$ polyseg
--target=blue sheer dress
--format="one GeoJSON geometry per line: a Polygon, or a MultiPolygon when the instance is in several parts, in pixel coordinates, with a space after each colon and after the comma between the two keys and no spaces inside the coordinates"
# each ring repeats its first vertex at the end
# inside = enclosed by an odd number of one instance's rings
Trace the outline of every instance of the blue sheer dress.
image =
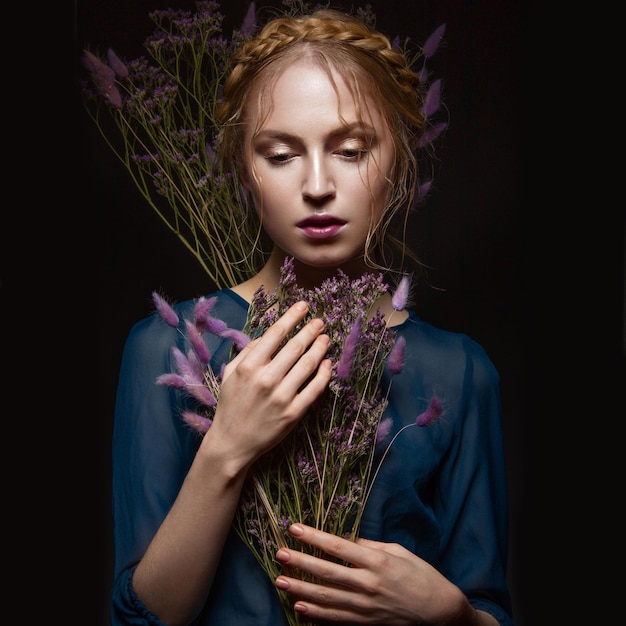
{"type": "MultiPolygon", "coordinates": [[[[376,479],[362,520],[362,537],[399,544],[428,561],[465,593],[474,606],[495,615],[502,626],[513,626],[510,598],[505,576],[507,552],[507,492],[502,440],[498,373],[481,346],[463,334],[441,330],[423,321],[412,310],[406,322],[393,328],[406,338],[406,362],[402,372],[393,377],[386,416],[394,420],[389,439],[403,426],[414,422],[435,392],[443,402],[444,414],[433,426],[406,428],[393,444],[376,479]]],[[[111,608],[111,626],[163,625],[135,596],[132,586],[132,572],[174,501],[201,440],[181,421],[180,412],[187,399],[178,390],[154,384],[159,375],[173,371],[170,348],[181,343],[182,335],[154,314],[138,322],[129,333],[123,353],[116,402],[113,441],[113,502],[115,561],[111,608]]],[[[273,583],[233,531],[224,549],[217,575],[204,610],[192,626],[287,626],[273,583]]],[[[249,305],[230,289],[220,291],[212,315],[226,322],[230,328],[242,329],[249,305]]],[[[229,358],[231,342],[208,335],[214,372],[229,358]]],[[[180,318],[192,319],[193,300],[175,305],[180,318]]]]}

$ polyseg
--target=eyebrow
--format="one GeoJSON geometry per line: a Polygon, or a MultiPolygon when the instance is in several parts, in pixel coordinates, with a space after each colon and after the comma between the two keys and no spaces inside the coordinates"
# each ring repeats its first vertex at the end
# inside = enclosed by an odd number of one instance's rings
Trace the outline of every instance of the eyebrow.
{"type": "MultiPolygon", "coordinates": [[[[356,131],[360,134],[370,137],[376,137],[376,131],[372,126],[360,124],[358,121],[338,128],[329,134],[329,138],[332,139],[356,131]]],[[[299,137],[283,131],[268,129],[263,129],[258,133],[257,138],[268,139],[277,139],[287,141],[300,139],[299,137]]]]}

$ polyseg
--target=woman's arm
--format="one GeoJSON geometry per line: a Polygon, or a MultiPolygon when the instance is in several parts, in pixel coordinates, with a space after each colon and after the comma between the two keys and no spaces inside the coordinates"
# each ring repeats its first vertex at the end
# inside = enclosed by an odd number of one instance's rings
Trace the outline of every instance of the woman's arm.
{"type": "Polygon", "coordinates": [[[167,625],[186,624],[199,613],[209,592],[226,538],[231,526],[248,468],[258,457],[278,443],[293,427],[311,403],[323,392],[330,378],[330,364],[325,358],[329,342],[320,320],[312,320],[276,354],[281,341],[303,318],[307,310],[305,305],[295,304],[261,338],[248,345],[226,368],[213,424],[205,436],[173,504],[137,566],[133,578],[133,588],[140,601],[167,625]]]}

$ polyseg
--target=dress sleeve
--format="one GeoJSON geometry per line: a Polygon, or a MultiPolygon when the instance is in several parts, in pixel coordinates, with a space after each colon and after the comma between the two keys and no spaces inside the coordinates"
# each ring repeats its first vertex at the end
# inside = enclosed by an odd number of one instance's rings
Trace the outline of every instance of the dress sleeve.
{"type": "Polygon", "coordinates": [[[180,332],[166,325],[158,316],[154,315],[139,322],[131,329],[123,351],[116,399],[113,434],[112,481],[115,555],[114,576],[111,607],[111,626],[162,625],[161,621],[144,607],[134,593],[132,586],[132,573],[173,502],[178,492],[199,444],[199,436],[186,427],[180,415],[181,404],[184,400],[179,392],[169,387],[157,385],[155,381],[159,375],[172,371],[170,360],[171,348],[180,338],[180,332]]]}

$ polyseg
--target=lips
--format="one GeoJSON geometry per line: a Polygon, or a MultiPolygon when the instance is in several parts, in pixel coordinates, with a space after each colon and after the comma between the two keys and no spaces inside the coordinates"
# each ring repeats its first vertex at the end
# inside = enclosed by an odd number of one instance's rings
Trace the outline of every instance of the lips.
{"type": "Polygon", "coordinates": [[[307,218],[298,223],[297,227],[301,229],[307,236],[313,239],[322,239],[334,237],[347,222],[346,221],[332,216],[324,215],[315,215],[307,218]]]}

